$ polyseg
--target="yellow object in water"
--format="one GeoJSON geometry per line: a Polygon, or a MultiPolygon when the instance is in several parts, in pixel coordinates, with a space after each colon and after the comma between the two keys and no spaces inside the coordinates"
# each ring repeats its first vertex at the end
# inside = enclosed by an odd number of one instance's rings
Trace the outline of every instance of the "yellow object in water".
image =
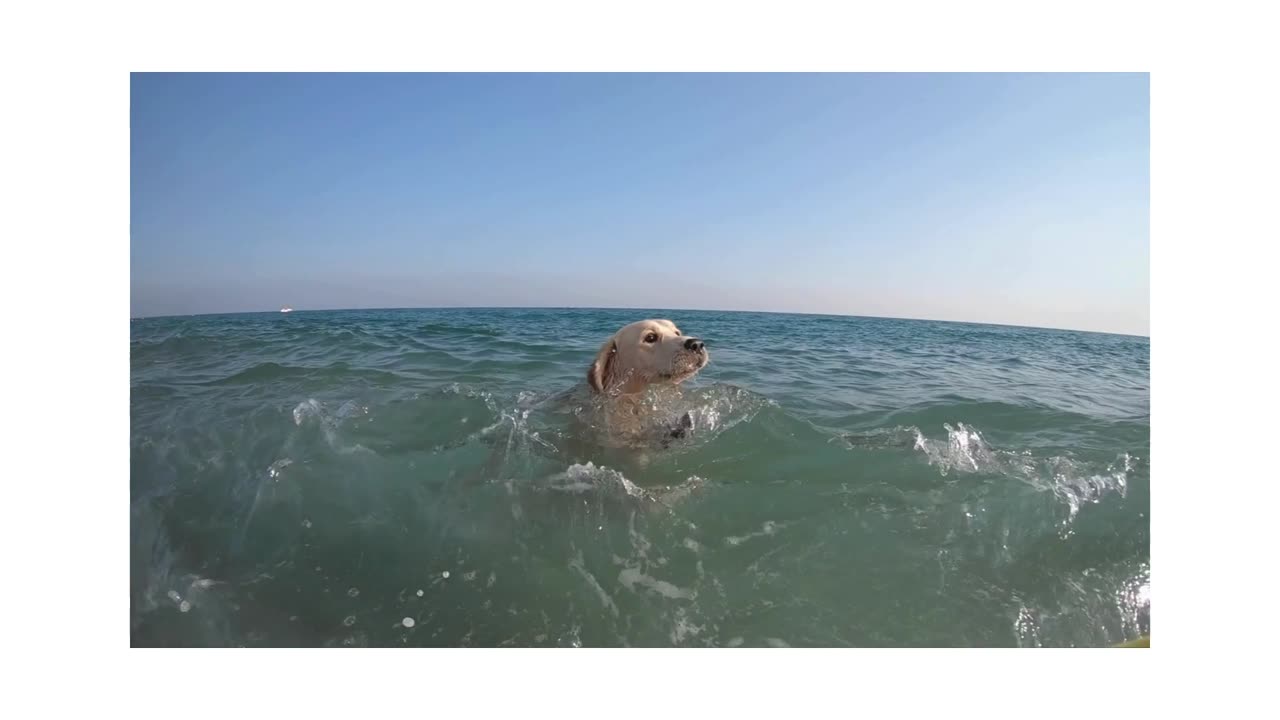
{"type": "Polygon", "coordinates": [[[1112,647],[1119,648],[1149,648],[1149,636],[1142,636],[1136,639],[1115,645],[1112,647]]]}

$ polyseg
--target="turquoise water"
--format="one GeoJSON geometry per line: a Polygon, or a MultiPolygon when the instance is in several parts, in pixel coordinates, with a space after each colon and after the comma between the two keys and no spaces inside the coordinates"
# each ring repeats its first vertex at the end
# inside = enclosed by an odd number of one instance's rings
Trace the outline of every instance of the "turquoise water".
{"type": "Polygon", "coordinates": [[[878,319],[746,313],[538,309],[303,312],[143,319],[131,323],[131,636],[134,646],[1094,646],[1116,643],[1149,631],[1149,341],[1145,338],[1007,327],[878,319]],[[655,417],[691,413],[695,429],[666,447],[606,448],[581,420],[586,368],[603,341],[625,322],[664,316],[707,341],[712,361],[678,396],[657,403],[655,417]]]}

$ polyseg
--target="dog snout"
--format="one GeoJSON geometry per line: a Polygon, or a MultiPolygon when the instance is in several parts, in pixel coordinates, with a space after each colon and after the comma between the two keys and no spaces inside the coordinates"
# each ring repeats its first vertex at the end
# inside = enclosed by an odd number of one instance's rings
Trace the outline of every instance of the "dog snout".
{"type": "Polygon", "coordinates": [[[688,350],[696,352],[704,349],[704,343],[701,339],[694,337],[687,338],[684,343],[684,348],[688,350]]]}

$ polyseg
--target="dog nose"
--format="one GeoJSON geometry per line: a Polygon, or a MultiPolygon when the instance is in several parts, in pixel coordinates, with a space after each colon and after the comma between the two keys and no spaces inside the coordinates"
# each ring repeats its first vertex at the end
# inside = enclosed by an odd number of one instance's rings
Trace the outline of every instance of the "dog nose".
{"type": "Polygon", "coordinates": [[[685,348],[691,351],[701,351],[704,347],[704,343],[700,339],[693,337],[689,337],[684,343],[685,348]]]}

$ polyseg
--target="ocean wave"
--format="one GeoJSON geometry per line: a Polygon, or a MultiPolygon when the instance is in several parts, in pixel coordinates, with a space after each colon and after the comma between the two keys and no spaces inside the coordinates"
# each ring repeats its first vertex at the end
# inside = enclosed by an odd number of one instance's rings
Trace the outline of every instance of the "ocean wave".
{"type": "Polygon", "coordinates": [[[604,466],[597,466],[592,462],[571,464],[565,471],[554,474],[547,479],[546,489],[556,492],[575,494],[600,493],[611,493],[637,500],[655,503],[668,507],[672,507],[706,486],[706,480],[696,475],[691,475],[684,481],[675,485],[640,488],[620,471],[604,466]]]}
{"type": "Polygon", "coordinates": [[[475,336],[482,337],[499,337],[503,335],[501,330],[489,327],[476,325],[456,325],[441,323],[427,323],[417,327],[415,332],[417,336],[462,338],[475,336]]]}
{"type": "Polygon", "coordinates": [[[916,426],[901,426],[841,436],[850,449],[910,449],[917,452],[944,477],[952,473],[993,475],[1021,481],[1038,490],[1050,492],[1065,505],[1067,512],[1064,524],[1069,526],[1085,504],[1099,502],[1107,493],[1114,492],[1123,498],[1126,494],[1129,475],[1135,469],[1136,459],[1128,453],[1121,453],[1113,461],[1103,465],[1063,455],[1037,456],[1027,450],[1016,452],[994,448],[975,427],[959,422],[954,425],[943,423],[946,438],[929,438],[916,426]]]}
{"type": "Polygon", "coordinates": [[[1108,646],[1150,633],[1151,588],[1149,563],[1143,562],[1135,564],[1125,563],[1069,572],[1046,580],[1049,590],[1026,595],[1014,594],[1012,631],[1019,647],[1041,647],[1049,644],[1081,647],[1108,646]]]}
{"type": "Polygon", "coordinates": [[[131,353],[135,359],[169,354],[184,355],[192,355],[207,352],[217,348],[221,342],[220,338],[203,335],[189,335],[176,334],[167,337],[149,340],[143,339],[131,341],[131,353]]]}
{"type": "Polygon", "coordinates": [[[1145,344],[1087,337],[1076,347],[1056,334],[889,321],[702,313],[672,318],[711,341],[715,362],[675,392],[653,397],[653,443],[613,444],[582,376],[600,341],[637,311],[383,311],[134,322],[131,349],[131,633],[135,644],[606,645],[1106,645],[1146,631],[1149,620],[1149,411],[1145,344]],[[687,416],[690,433],[661,433],[687,416]]]}
{"type": "MultiPolygon", "coordinates": [[[[498,456],[497,465],[524,463],[537,456],[560,460],[594,456],[644,464],[651,459],[650,450],[668,457],[713,444],[719,436],[733,428],[753,420],[760,411],[774,404],[765,397],[733,386],[720,385],[652,398],[647,424],[640,433],[617,437],[610,429],[598,400],[580,387],[555,392],[522,390],[515,394],[500,395],[473,384],[451,383],[436,391],[444,396],[470,399],[483,403],[484,412],[458,410],[468,428],[466,433],[447,431],[448,438],[434,445],[434,452],[451,452],[476,442],[489,446],[498,456]],[[685,437],[673,438],[671,432],[682,416],[691,428],[685,437]]],[[[429,437],[432,427],[428,423],[423,437],[429,437]]]]}
{"type": "Polygon", "coordinates": [[[387,371],[353,367],[345,362],[336,362],[320,367],[312,367],[285,365],[274,362],[263,362],[242,370],[231,375],[212,380],[200,382],[195,384],[216,386],[227,385],[244,385],[275,382],[286,380],[328,380],[349,381],[357,379],[389,384],[402,382],[403,378],[396,373],[387,371]]]}
{"type": "Polygon", "coordinates": [[[551,476],[549,488],[556,491],[575,493],[592,492],[607,488],[617,489],[631,497],[640,498],[645,497],[645,493],[621,473],[606,467],[598,467],[589,462],[585,464],[574,464],[561,473],[551,476]]]}
{"type": "Polygon", "coordinates": [[[695,390],[686,395],[676,409],[685,409],[693,420],[695,433],[709,431],[712,435],[704,439],[709,440],[741,423],[751,422],[765,408],[778,407],[776,402],[765,396],[733,385],[717,384],[707,388],[695,390]]]}
{"type": "Polygon", "coordinates": [[[778,407],[772,400],[760,394],[732,385],[717,383],[706,387],[690,388],[683,391],[655,390],[647,392],[638,399],[644,406],[644,413],[639,422],[622,434],[615,433],[611,425],[608,406],[585,394],[562,396],[565,405],[579,426],[573,432],[581,440],[587,440],[605,447],[628,447],[635,450],[651,449],[678,454],[712,445],[722,435],[738,426],[752,423],[762,410],[778,407]]]}
{"type": "MultiPolygon", "coordinates": [[[[300,428],[315,427],[319,428],[327,446],[331,449],[343,454],[360,452],[371,453],[375,452],[357,442],[348,444],[340,434],[339,427],[344,420],[358,414],[368,414],[368,409],[353,402],[345,402],[335,411],[330,411],[327,405],[312,398],[300,403],[292,410],[293,423],[300,428]]],[[[273,465],[272,470],[280,470],[273,465]]]]}

